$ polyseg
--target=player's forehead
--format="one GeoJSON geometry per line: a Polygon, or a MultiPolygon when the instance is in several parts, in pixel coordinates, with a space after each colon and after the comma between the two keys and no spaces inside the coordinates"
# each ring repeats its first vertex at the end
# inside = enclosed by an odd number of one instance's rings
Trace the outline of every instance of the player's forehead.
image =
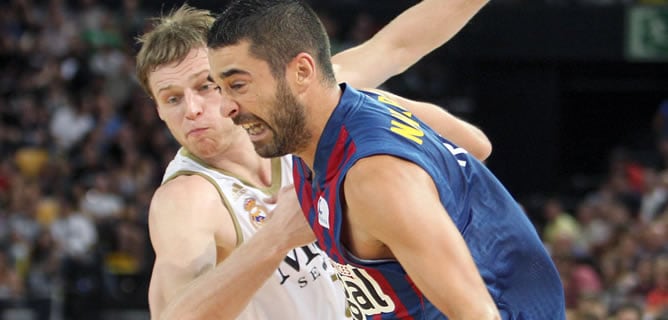
{"type": "Polygon", "coordinates": [[[210,69],[208,61],[206,48],[192,48],[183,59],[171,62],[158,66],[150,73],[148,78],[151,89],[156,95],[159,90],[169,87],[183,87],[194,81],[207,77],[210,69]]]}
{"type": "Polygon", "coordinates": [[[210,48],[208,52],[209,62],[211,69],[212,77],[220,79],[225,78],[226,75],[235,74],[259,75],[265,68],[267,63],[253,56],[250,52],[250,44],[246,41],[242,41],[237,44],[216,48],[210,48]],[[240,72],[233,72],[235,71],[242,71],[240,72]]]}

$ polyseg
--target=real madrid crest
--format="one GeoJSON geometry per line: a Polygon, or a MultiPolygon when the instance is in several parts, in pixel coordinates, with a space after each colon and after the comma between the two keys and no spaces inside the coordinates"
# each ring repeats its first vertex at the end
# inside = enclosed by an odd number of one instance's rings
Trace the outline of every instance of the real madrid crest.
{"type": "Polygon", "coordinates": [[[256,228],[261,227],[267,218],[268,214],[268,210],[263,204],[258,202],[255,198],[246,198],[244,201],[244,210],[248,213],[251,224],[256,228]]]}

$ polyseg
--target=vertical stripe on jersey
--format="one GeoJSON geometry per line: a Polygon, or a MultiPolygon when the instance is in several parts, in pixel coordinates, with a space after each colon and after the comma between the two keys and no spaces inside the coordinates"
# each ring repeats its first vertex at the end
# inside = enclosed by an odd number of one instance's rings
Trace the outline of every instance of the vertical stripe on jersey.
{"type": "MultiPolygon", "coordinates": [[[[312,193],[312,184],[307,180],[308,174],[306,166],[302,160],[295,156],[293,156],[293,180],[295,185],[295,189],[303,212],[307,220],[311,226],[315,227],[315,223],[314,219],[317,219],[317,213],[314,214],[313,198],[312,193]]],[[[318,234],[314,229],[314,233],[318,236],[318,234]]]]}
{"type": "MultiPolygon", "coordinates": [[[[338,190],[337,185],[339,183],[342,173],[341,166],[347,163],[356,150],[356,147],[353,141],[349,139],[349,134],[346,128],[342,127],[338,137],[329,157],[327,164],[324,184],[326,184],[325,190],[338,190]]],[[[329,221],[330,228],[328,232],[331,238],[336,242],[336,246],[331,246],[332,250],[329,255],[340,263],[346,263],[340,250],[339,244],[340,242],[338,236],[333,232],[337,229],[335,223],[338,219],[343,219],[343,217],[337,217],[339,211],[341,212],[339,204],[336,200],[339,196],[335,193],[328,192],[325,196],[329,207],[335,210],[330,212],[329,221]]]]}
{"type": "Polygon", "coordinates": [[[328,232],[325,232],[323,228],[318,221],[318,215],[317,200],[314,196],[314,185],[307,179],[310,175],[310,171],[305,163],[300,158],[293,156],[293,178],[302,210],[314,233],[318,242],[318,246],[331,257],[334,258],[331,254],[331,252],[326,249],[332,247],[333,241],[328,232]]]}

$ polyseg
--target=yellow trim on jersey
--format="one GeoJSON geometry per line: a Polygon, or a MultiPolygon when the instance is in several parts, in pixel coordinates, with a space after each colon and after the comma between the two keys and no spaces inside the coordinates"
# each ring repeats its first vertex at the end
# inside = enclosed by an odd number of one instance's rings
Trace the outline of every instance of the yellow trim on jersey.
{"type": "Polygon", "coordinates": [[[207,168],[237,179],[245,185],[259,190],[268,195],[276,195],[280,189],[282,180],[281,159],[279,158],[271,158],[271,169],[272,170],[271,185],[267,187],[261,186],[257,186],[249,182],[235,174],[227,171],[213,167],[209,165],[199,158],[184,148],[179,149],[180,154],[190,159],[207,168]]]}
{"type": "Polygon", "coordinates": [[[281,187],[282,177],[282,173],[281,158],[271,158],[272,181],[271,186],[264,191],[263,192],[267,193],[271,195],[276,195],[281,187]]]}
{"type": "Polygon", "coordinates": [[[244,242],[243,235],[240,225],[237,219],[233,209],[231,205],[221,189],[214,179],[207,175],[201,172],[189,170],[182,170],[176,172],[165,180],[163,183],[164,184],[180,176],[187,176],[196,175],[201,177],[205,179],[211,183],[216,189],[220,196],[224,206],[226,207],[231,218],[235,229],[236,237],[236,247],[240,246],[244,242]]]}

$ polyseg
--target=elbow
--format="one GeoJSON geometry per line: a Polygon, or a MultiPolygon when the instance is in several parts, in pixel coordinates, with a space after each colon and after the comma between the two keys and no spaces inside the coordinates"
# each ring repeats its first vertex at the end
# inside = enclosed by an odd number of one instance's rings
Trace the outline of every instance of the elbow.
{"type": "Polygon", "coordinates": [[[493,148],[491,142],[487,139],[485,139],[484,147],[481,153],[481,160],[484,161],[490,157],[488,156],[491,156],[493,148]]]}
{"type": "Polygon", "coordinates": [[[492,146],[491,141],[484,135],[483,135],[479,138],[479,142],[477,143],[477,147],[472,151],[471,152],[475,158],[481,161],[484,161],[488,159],[491,154],[493,149],[492,146]]]}

